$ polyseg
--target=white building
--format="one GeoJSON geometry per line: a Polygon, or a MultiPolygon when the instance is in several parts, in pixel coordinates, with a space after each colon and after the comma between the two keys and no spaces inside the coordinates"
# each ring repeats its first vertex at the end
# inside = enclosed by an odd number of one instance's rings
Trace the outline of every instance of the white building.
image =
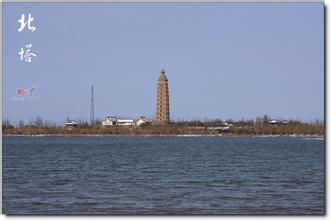
{"type": "Polygon", "coordinates": [[[269,123],[270,124],[277,125],[279,122],[277,120],[273,119],[274,120],[270,120],[269,123]]]}
{"type": "Polygon", "coordinates": [[[72,120],[68,121],[70,122],[65,123],[65,126],[69,128],[76,127],[78,126],[78,123],[72,120]]]}
{"type": "Polygon", "coordinates": [[[134,125],[134,120],[132,119],[118,119],[117,121],[117,125],[122,126],[130,126],[134,125]]]}
{"type": "Polygon", "coordinates": [[[131,126],[135,125],[140,126],[147,123],[151,123],[145,117],[141,117],[137,120],[129,119],[118,119],[117,117],[113,117],[109,116],[104,120],[102,122],[102,126],[131,126]]]}
{"type": "Polygon", "coordinates": [[[134,125],[134,120],[130,119],[117,119],[117,117],[113,117],[109,116],[103,121],[102,120],[102,125],[105,126],[117,126],[115,125],[124,126],[129,126],[134,125]]]}
{"type": "Polygon", "coordinates": [[[139,118],[135,123],[136,125],[140,126],[144,124],[151,122],[149,121],[143,116],[139,118]]]}
{"type": "Polygon", "coordinates": [[[117,125],[117,118],[115,117],[108,116],[103,122],[102,120],[102,125],[105,126],[112,126],[117,125]]]}

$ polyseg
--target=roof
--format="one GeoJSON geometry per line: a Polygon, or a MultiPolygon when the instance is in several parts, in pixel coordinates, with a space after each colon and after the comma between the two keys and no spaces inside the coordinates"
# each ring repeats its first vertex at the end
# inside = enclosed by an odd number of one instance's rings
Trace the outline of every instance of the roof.
{"type": "Polygon", "coordinates": [[[64,124],[69,125],[75,125],[73,124],[77,125],[78,123],[74,121],[71,120],[71,121],[64,124]]]}
{"type": "Polygon", "coordinates": [[[131,119],[118,119],[117,122],[120,123],[120,122],[125,123],[130,123],[135,121],[131,119]]]}
{"type": "Polygon", "coordinates": [[[159,78],[158,81],[168,81],[166,75],[165,77],[165,72],[166,71],[162,70],[159,78]]]}
{"type": "Polygon", "coordinates": [[[116,120],[118,118],[114,117],[108,117],[103,121],[110,120],[116,120]]]}

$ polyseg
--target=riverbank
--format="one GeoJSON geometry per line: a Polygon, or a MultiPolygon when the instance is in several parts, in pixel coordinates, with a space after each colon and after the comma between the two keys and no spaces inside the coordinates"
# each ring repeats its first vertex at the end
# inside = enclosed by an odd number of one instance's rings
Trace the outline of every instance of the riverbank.
{"type": "Polygon", "coordinates": [[[249,137],[258,136],[256,137],[277,136],[304,136],[308,137],[313,136],[324,136],[324,125],[302,124],[292,124],[280,126],[265,125],[261,126],[254,125],[248,126],[235,126],[225,130],[220,127],[213,127],[209,126],[199,127],[185,126],[176,124],[166,125],[167,126],[151,125],[146,127],[138,126],[112,126],[106,127],[102,126],[76,127],[71,127],[67,128],[63,127],[42,127],[32,126],[3,128],[3,136],[12,136],[10,135],[19,136],[180,136],[184,137],[199,136],[214,136],[239,137],[244,136],[249,137]]]}
{"type": "Polygon", "coordinates": [[[290,137],[315,138],[319,138],[324,139],[324,135],[311,135],[301,134],[279,135],[246,135],[224,134],[217,134],[209,135],[211,134],[198,135],[188,134],[184,135],[180,134],[181,135],[169,134],[148,134],[150,135],[144,134],[140,135],[122,134],[38,134],[34,135],[34,134],[29,135],[15,134],[4,134],[1,136],[6,137],[290,137]]]}

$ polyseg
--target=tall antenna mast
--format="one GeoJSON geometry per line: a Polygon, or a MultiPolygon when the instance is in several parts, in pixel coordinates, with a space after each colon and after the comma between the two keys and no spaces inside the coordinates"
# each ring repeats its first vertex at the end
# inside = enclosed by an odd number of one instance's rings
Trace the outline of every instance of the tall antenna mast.
{"type": "Polygon", "coordinates": [[[93,86],[92,84],[91,91],[91,102],[90,117],[90,124],[93,125],[94,125],[94,97],[93,86]]]}

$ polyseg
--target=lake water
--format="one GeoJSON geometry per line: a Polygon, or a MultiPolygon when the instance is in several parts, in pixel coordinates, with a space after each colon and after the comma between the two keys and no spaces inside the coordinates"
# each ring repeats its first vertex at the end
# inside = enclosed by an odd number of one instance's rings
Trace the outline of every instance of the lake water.
{"type": "Polygon", "coordinates": [[[3,213],[8,214],[283,214],[324,214],[324,201],[325,197],[324,180],[324,139],[305,139],[301,137],[170,137],[3,137],[3,213]]]}

